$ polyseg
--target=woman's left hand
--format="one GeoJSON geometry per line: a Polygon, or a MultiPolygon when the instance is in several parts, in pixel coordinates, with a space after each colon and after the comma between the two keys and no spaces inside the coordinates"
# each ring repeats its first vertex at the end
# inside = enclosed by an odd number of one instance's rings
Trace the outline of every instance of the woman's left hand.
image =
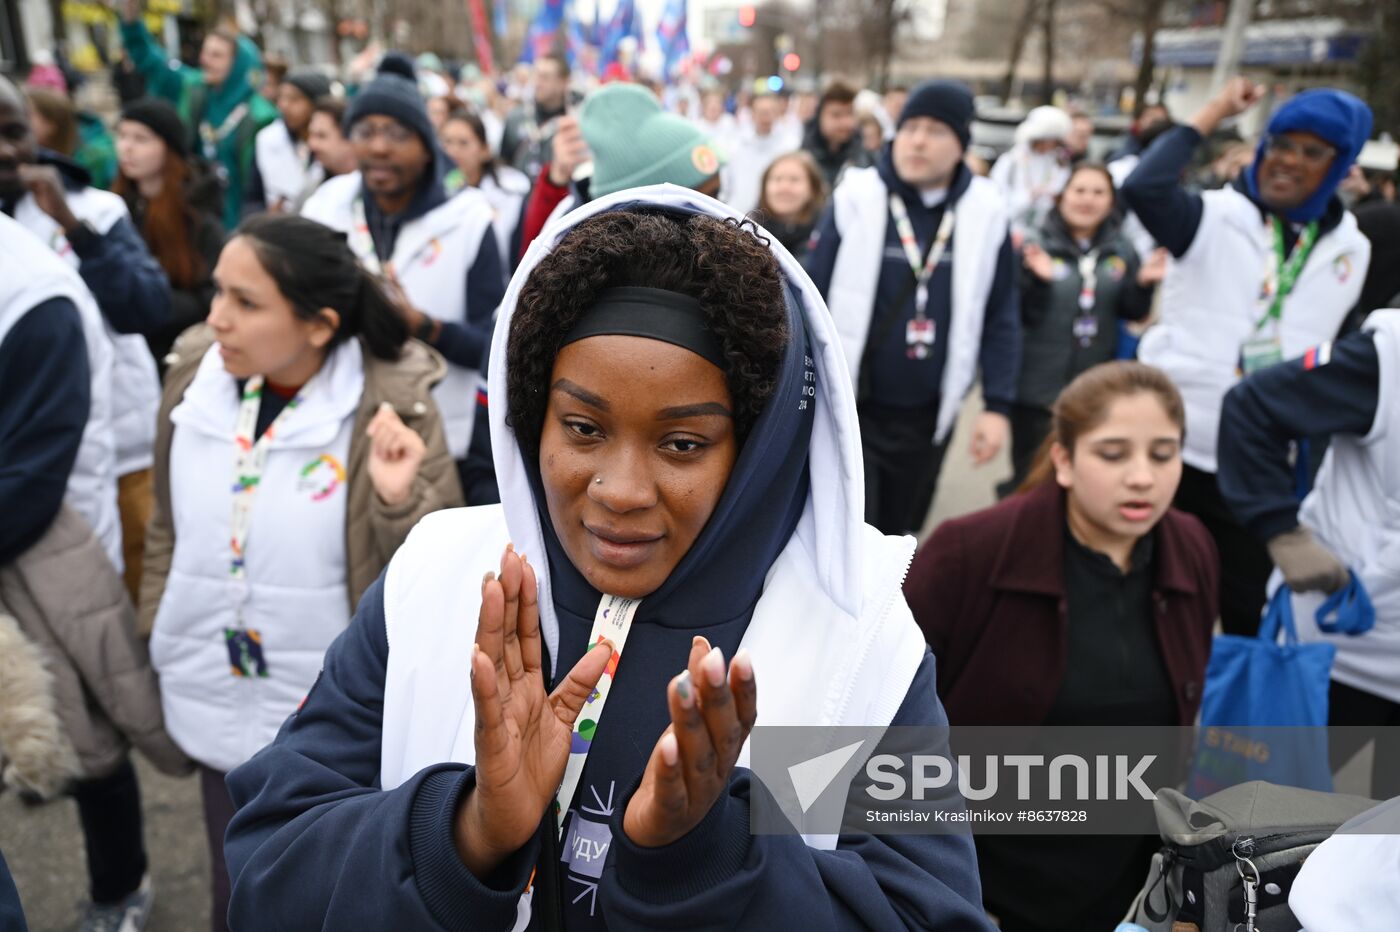
{"type": "Polygon", "coordinates": [[[669,683],[667,694],[672,721],[655,746],[640,785],[625,811],[623,827],[629,839],[642,847],[660,847],[682,838],[699,824],[728,787],[730,774],[756,719],[756,686],[751,662],[746,651],[740,651],[726,670],[723,656],[718,647],[711,649],[703,637],[694,639],[687,669],[669,683]]]}
{"type": "Polygon", "coordinates": [[[380,499],[391,507],[399,505],[407,500],[427,450],[426,443],[418,433],[404,423],[389,403],[384,401],[365,432],[371,444],[368,467],[371,480],[380,499]]]}

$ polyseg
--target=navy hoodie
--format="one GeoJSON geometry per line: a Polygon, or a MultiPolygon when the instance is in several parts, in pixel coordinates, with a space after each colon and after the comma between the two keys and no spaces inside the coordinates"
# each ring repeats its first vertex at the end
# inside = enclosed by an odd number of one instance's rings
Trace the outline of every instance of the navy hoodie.
{"type": "Polygon", "coordinates": [[[77,308],[67,298],[54,298],[32,308],[9,330],[0,346],[0,486],[0,566],[9,563],[38,541],[54,520],[64,500],[68,479],[77,457],[90,409],[89,363],[81,319],[77,308]]]}
{"type": "MultiPolygon", "coordinates": [[[[232,926],[265,928],[275,915],[289,928],[351,924],[359,928],[504,929],[512,926],[520,893],[533,876],[542,885],[555,873],[564,929],[649,929],[667,927],[832,929],[937,925],[946,929],[986,929],[971,844],[967,836],[852,836],[833,852],[812,851],[796,836],[749,835],[750,772],[736,767],[729,789],[694,830],[671,845],[650,850],[633,845],[621,830],[622,817],[657,739],[669,720],[662,698],[669,680],[682,670],[693,636],[704,635],[731,657],[743,637],[769,568],[793,532],[808,494],[807,452],[812,426],[810,415],[791,417],[810,374],[800,318],[790,304],[794,333],[773,398],[752,429],[710,523],[660,590],[643,600],[570,812],[563,844],[556,852],[547,836],[553,816],[545,817],[536,838],[483,882],[464,869],[451,838],[458,801],[474,786],[474,768],[459,763],[429,767],[392,791],[379,791],[382,698],[387,659],[382,580],[369,589],[349,630],[329,650],[323,676],[272,745],[227,778],[238,811],[228,833],[226,851],[234,884],[232,926]],[[937,863],[937,877],[918,866],[937,863]]],[[[559,657],[550,665],[558,681],[583,653],[599,596],[570,564],[553,535],[536,474],[530,479],[544,527],[559,634],[559,657]]],[[[894,724],[946,724],[935,690],[933,657],[927,653],[894,724]]],[[[532,929],[545,928],[547,892],[537,886],[532,929]]]]}
{"type": "MultiPolygon", "coordinates": [[[[904,296],[898,317],[878,346],[867,346],[862,365],[862,383],[869,382],[869,397],[859,398],[887,408],[936,409],[941,398],[951,316],[952,257],[959,246],[956,226],[944,254],[930,281],[928,316],[935,322],[936,338],[931,356],[917,361],[907,356],[906,325],[916,317],[914,274],[891,216],[885,229],[885,246],[871,322],[872,330],[894,302],[904,296]]],[[[1021,350],[1018,262],[1008,233],[997,259],[994,282],[987,301],[980,354],[984,398],[988,410],[1008,415],[1015,399],[1021,350]]],[[[876,165],[886,189],[898,193],[904,203],[925,260],[948,202],[955,205],[971,183],[971,174],[964,164],[958,165],[945,202],[926,208],[918,191],[901,181],[895,172],[888,144],[876,165]]],[[[836,259],[842,240],[835,221],[834,205],[829,205],[813,237],[804,266],[824,298],[828,297],[836,259]]]]}
{"type": "MultiPolygon", "coordinates": [[[[432,344],[448,362],[469,370],[478,367],[489,343],[495,311],[505,293],[504,267],[495,238],[487,229],[465,282],[467,316],[464,322],[441,321],[440,335],[432,344]]],[[[364,196],[365,215],[379,260],[386,263],[392,255],[399,233],[406,224],[431,212],[449,199],[443,181],[452,167],[446,156],[436,144],[430,144],[435,159],[426,172],[419,190],[407,208],[399,214],[387,215],[380,211],[373,197],[364,196]]]]}
{"type": "MultiPolygon", "coordinates": [[[[105,319],[117,333],[149,335],[158,332],[170,322],[172,315],[170,284],[165,272],[152,255],[129,217],[121,217],[106,233],[94,233],[84,226],[67,238],[79,261],[78,271],[94,297],[105,319]]],[[[58,153],[39,149],[37,163],[57,167],[68,191],[77,192],[90,186],[90,177],[85,169],[58,153]]],[[[5,203],[0,208],[13,217],[15,204],[5,203]]]]}
{"type": "Polygon", "coordinates": [[[1338,433],[1361,437],[1369,433],[1377,416],[1380,392],[1380,363],[1372,332],[1360,330],[1296,358],[1267,368],[1241,381],[1226,394],[1220,419],[1217,476],[1221,494],[1236,516],[1262,542],[1298,527],[1297,467],[1291,460],[1291,443],[1301,437],[1327,437],[1338,433]]]}

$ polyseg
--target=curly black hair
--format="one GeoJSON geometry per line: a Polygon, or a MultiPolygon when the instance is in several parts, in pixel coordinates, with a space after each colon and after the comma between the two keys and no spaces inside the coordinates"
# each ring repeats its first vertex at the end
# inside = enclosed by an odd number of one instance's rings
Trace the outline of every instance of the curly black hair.
{"type": "Polygon", "coordinates": [[[748,229],[752,224],[658,210],[607,211],[577,224],[531,273],[523,288],[510,327],[507,349],[507,421],[527,455],[536,457],[545,416],[551,373],[563,340],[604,289],[622,286],[655,287],[688,295],[700,301],[709,324],[721,344],[728,366],[727,385],[734,403],[736,436],[742,442],[773,392],[789,334],[779,268],[766,243],[748,229]]]}

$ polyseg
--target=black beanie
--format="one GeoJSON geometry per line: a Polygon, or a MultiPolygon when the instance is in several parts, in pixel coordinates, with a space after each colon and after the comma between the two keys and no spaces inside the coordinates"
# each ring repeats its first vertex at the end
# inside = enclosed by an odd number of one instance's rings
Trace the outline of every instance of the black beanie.
{"type": "Polygon", "coordinates": [[[121,113],[120,120],[140,123],[148,128],[164,141],[169,149],[183,159],[187,159],[189,154],[187,130],[176,109],[165,100],[147,97],[135,101],[127,105],[121,113]]]}
{"type": "Polygon", "coordinates": [[[325,75],[310,69],[299,69],[289,73],[284,82],[294,87],[313,103],[331,93],[331,82],[325,75]]]}
{"type": "Polygon", "coordinates": [[[970,125],[975,116],[975,104],[971,93],[963,83],[950,80],[937,79],[923,82],[912,89],[900,114],[897,126],[901,126],[904,122],[912,117],[929,117],[948,125],[959,139],[964,150],[970,142],[970,125]]]}
{"type": "Polygon", "coordinates": [[[388,116],[416,132],[430,151],[436,148],[436,136],[419,89],[413,64],[406,56],[398,52],[388,52],[380,62],[376,76],[350,101],[343,124],[343,132],[348,138],[355,123],[370,115],[388,116]]]}

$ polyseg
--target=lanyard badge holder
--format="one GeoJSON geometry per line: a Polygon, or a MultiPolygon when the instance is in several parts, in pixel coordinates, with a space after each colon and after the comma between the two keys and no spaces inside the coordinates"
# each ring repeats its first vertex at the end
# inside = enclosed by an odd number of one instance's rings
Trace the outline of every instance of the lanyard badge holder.
{"type": "Polygon", "coordinates": [[[906,324],[906,356],[914,361],[930,358],[937,337],[935,321],[927,315],[929,296],[928,284],[945,251],[954,227],[954,210],[950,204],[945,209],[927,259],[922,261],[916,236],[903,201],[895,193],[889,196],[890,209],[900,241],[917,281],[915,292],[915,317],[906,324]]]}
{"type": "Polygon", "coordinates": [[[1273,249],[1268,261],[1257,304],[1266,309],[1254,328],[1254,335],[1242,345],[1238,367],[1239,373],[1246,377],[1283,361],[1283,351],[1280,332],[1283,304],[1292,291],[1299,275],[1316,242],[1319,226],[1317,221],[1310,222],[1300,234],[1291,255],[1286,253],[1282,222],[1275,216],[1271,220],[1273,240],[1273,249]],[[1264,336],[1267,327],[1270,335],[1264,336]]]}
{"type": "Polygon", "coordinates": [[[1098,250],[1094,250],[1080,257],[1078,267],[1081,282],[1078,297],[1079,312],[1072,323],[1072,333],[1080,348],[1087,349],[1099,333],[1098,319],[1094,313],[1096,303],[1098,250]]]}

